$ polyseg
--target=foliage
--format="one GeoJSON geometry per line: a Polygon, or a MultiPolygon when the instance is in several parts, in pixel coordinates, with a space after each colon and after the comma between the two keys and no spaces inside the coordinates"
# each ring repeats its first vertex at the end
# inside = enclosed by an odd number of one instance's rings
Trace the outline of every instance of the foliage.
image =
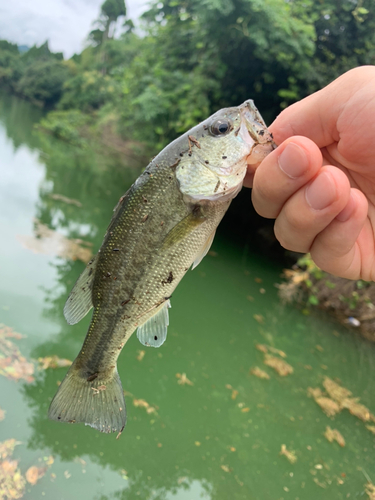
{"type": "Polygon", "coordinates": [[[81,134],[82,128],[87,125],[89,117],[79,110],[74,109],[66,111],[54,111],[49,113],[47,117],[42,119],[40,122],[39,128],[46,130],[56,137],[65,141],[82,146],[86,144],[81,134]]]}
{"type": "Polygon", "coordinates": [[[107,102],[113,100],[113,95],[118,89],[118,84],[113,79],[94,70],[81,72],[72,78],[66,81],[64,87],[64,93],[61,99],[58,108],[65,109],[77,108],[85,112],[93,110],[98,108],[107,102]]]}
{"type": "Polygon", "coordinates": [[[375,21],[374,0],[320,0],[267,0],[177,0],[153,1],[142,17],[142,36],[136,34],[131,20],[126,17],[126,7],[123,0],[104,0],[94,28],[88,36],[90,45],[70,60],[62,63],[60,54],[51,54],[47,43],[19,55],[15,45],[0,41],[0,85],[6,85],[29,99],[64,110],[79,110],[102,120],[104,115],[116,115],[117,132],[123,136],[145,141],[159,148],[218,108],[239,103],[252,97],[267,121],[271,121],[282,108],[325,85],[345,71],[358,65],[375,63],[375,21]],[[120,19],[122,35],[115,36],[120,19]]]}
{"type": "Polygon", "coordinates": [[[45,105],[52,105],[57,103],[61,97],[64,83],[67,79],[69,74],[68,68],[62,63],[54,59],[49,59],[45,60],[41,59],[35,61],[27,67],[22,76],[16,85],[16,91],[32,101],[39,102],[45,105]]]}

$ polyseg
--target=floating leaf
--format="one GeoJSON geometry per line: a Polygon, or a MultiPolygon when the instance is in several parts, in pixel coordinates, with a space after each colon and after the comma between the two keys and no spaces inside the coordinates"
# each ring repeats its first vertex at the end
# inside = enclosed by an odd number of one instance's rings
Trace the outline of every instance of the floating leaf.
{"type": "Polygon", "coordinates": [[[35,220],[34,236],[18,235],[17,238],[25,248],[29,249],[36,253],[59,256],[63,258],[74,260],[80,260],[86,264],[91,259],[92,255],[91,249],[86,247],[91,247],[92,243],[86,242],[80,239],[68,239],[63,235],[49,228],[36,219],[35,220]]]}
{"type": "Polygon", "coordinates": [[[147,413],[149,414],[152,413],[156,413],[156,407],[155,407],[151,405],[146,401],[142,399],[135,399],[134,397],[133,402],[134,406],[142,408],[145,408],[147,413]]]}
{"type": "Polygon", "coordinates": [[[250,373],[255,376],[262,379],[270,379],[270,378],[269,374],[260,368],[256,366],[256,367],[251,368],[250,373]]]}
{"type": "Polygon", "coordinates": [[[181,373],[183,374],[177,373],[176,376],[176,378],[180,379],[177,382],[178,384],[183,385],[189,385],[193,386],[194,384],[187,378],[186,373],[181,373]]]}
{"type": "Polygon", "coordinates": [[[294,371],[293,367],[287,363],[287,362],[282,359],[266,354],[263,362],[268,366],[269,366],[275,370],[280,376],[286,376],[293,373],[294,371]]]}
{"type": "Polygon", "coordinates": [[[324,434],[324,435],[328,441],[332,443],[334,441],[335,441],[342,447],[344,447],[346,443],[344,438],[340,432],[336,429],[331,429],[328,425],[324,434]]]}
{"type": "Polygon", "coordinates": [[[351,396],[353,394],[349,390],[341,386],[328,377],[325,377],[323,384],[324,387],[330,397],[339,403],[340,403],[345,399],[351,396]]]}
{"type": "Polygon", "coordinates": [[[44,475],[48,469],[48,467],[41,467],[31,466],[27,471],[25,477],[26,475],[26,479],[31,485],[35,485],[40,478],[44,476],[44,475]]]}
{"type": "Polygon", "coordinates": [[[363,404],[359,403],[360,399],[355,397],[351,397],[353,392],[343,387],[328,377],[324,378],[323,385],[329,395],[340,407],[340,409],[346,409],[353,415],[365,422],[371,421],[371,420],[375,421],[375,417],[367,407],[363,404]]]}
{"type": "Polygon", "coordinates": [[[227,465],[222,465],[220,466],[223,471],[228,473],[232,471],[231,470],[227,465]]]}
{"type": "Polygon", "coordinates": [[[21,443],[12,438],[2,442],[0,442],[0,459],[3,460],[11,456],[13,453],[15,446],[21,444],[21,443]]]}
{"type": "Polygon", "coordinates": [[[371,431],[374,435],[375,433],[375,426],[370,425],[366,425],[366,428],[371,431]]]}
{"type": "Polygon", "coordinates": [[[64,202],[64,203],[76,205],[78,207],[82,207],[82,203],[80,201],[73,199],[71,199],[63,195],[59,194],[51,193],[49,196],[50,198],[55,200],[64,202]]]}
{"type": "Polygon", "coordinates": [[[56,368],[67,367],[71,366],[72,363],[73,362],[67,359],[62,359],[57,356],[58,355],[52,355],[54,356],[42,357],[38,358],[38,361],[40,365],[39,368],[44,370],[50,368],[54,369],[56,368]]]}
{"type": "Polygon", "coordinates": [[[276,348],[262,344],[257,344],[255,347],[260,351],[266,354],[269,352],[276,354],[282,357],[282,358],[286,358],[287,357],[286,353],[276,348]]]}
{"type": "Polygon", "coordinates": [[[282,444],[281,447],[280,455],[284,455],[288,460],[289,462],[293,464],[297,461],[297,457],[295,451],[287,449],[285,444],[282,444]]]}
{"type": "Polygon", "coordinates": [[[266,345],[262,344],[256,344],[255,348],[262,352],[266,354],[267,352],[268,354],[268,349],[266,345]]]}
{"type": "Polygon", "coordinates": [[[15,500],[19,499],[23,497],[26,482],[19,469],[17,460],[5,460],[0,463],[0,498],[6,500],[15,500]]]}
{"type": "Polygon", "coordinates": [[[350,413],[365,422],[367,422],[374,419],[374,417],[366,406],[362,404],[358,403],[359,398],[347,398],[342,401],[341,404],[342,407],[349,410],[350,413]]]}
{"type": "Polygon", "coordinates": [[[145,351],[143,350],[138,350],[138,354],[137,359],[138,361],[142,361],[145,355],[145,351]]]}
{"type": "Polygon", "coordinates": [[[34,365],[26,360],[26,358],[22,356],[17,346],[9,339],[14,338],[19,339],[24,337],[13,330],[10,327],[0,324],[0,374],[11,380],[19,381],[21,378],[27,382],[33,382],[34,365]]]}
{"type": "Polygon", "coordinates": [[[375,500],[375,485],[370,482],[368,482],[365,486],[365,491],[370,500],[375,500]]]}
{"type": "Polygon", "coordinates": [[[18,468],[18,460],[7,460],[13,453],[15,446],[21,443],[13,439],[9,439],[0,443],[0,498],[6,500],[11,499],[16,500],[22,498],[24,493],[25,481],[18,468]]]}
{"type": "Polygon", "coordinates": [[[337,414],[341,411],[341,406],[335,401],[329,398],[324,396],[322,392],[319,388],[308,388],[308,395],[313,397],[315,401],[321,408],[328,417],[332,417],[337,414]]]}

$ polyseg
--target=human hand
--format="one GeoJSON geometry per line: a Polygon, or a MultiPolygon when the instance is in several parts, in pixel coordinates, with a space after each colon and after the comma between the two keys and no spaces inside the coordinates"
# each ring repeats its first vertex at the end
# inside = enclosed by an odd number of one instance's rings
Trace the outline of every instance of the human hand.
{"type": "Polygon", "coordinates": [[[349,71],[320,91],[285,109],[269,127],[279,147],[265,158],[256,170],[250,164],[244,185],[253,188],[252,199],[256,211],[264,217],[276,219],[274,228],[276,237],[284,248],[299,252],[310,252],[313,260],[322,269],[335,275],[351,279],[375,280],[375,66],[365,66],[349,71]]]}

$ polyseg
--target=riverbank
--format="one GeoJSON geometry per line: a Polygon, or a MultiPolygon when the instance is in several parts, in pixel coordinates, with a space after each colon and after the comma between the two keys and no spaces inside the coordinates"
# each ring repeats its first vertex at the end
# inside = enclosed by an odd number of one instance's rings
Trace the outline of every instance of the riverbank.
{"type": "Polygon", "coordinates": [[[284,270],[284,277],[286,281],[278,286],[281,299],[288,303],[295,302],[304,308],[304,312],[308,313],[311,308],[318,307],[334,315],[339,322],[361,335],[368,340],[375,342],[375,283],[358,280],[354,281],[337,277],[322,271],[314,264],[310,257],[306,255],[300,259],[293,268],[284,270]]]}

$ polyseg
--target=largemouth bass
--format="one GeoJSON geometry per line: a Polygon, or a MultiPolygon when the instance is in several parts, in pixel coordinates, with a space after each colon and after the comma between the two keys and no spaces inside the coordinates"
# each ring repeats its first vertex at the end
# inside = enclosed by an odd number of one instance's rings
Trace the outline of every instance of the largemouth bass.
{"type": "Polygon", "coordinates": [[[126,422],[126,411],[123,391],[116,364],[122,348],[135,330],[139,339],[144,345],[158,347],[165,341],[167,333],[169,300],[174,290],[188,269],[196,267],[209,250],[217,227],[233,199],[240,190],[249,163],[259,163],[274,147],[272,137],[253,102],[249,100],[237,107],[222,109],[171,143],[156,156],[118,203],[98,254],[91,260],[77,281],[68,298],[63,312],[68,324],[76,324],[94,307],[92,319],[81,350],[65,377],[51,403],[48,414],[51,419],[66,422],[83,422],[103,432],[122,432],[126,422]]]}

